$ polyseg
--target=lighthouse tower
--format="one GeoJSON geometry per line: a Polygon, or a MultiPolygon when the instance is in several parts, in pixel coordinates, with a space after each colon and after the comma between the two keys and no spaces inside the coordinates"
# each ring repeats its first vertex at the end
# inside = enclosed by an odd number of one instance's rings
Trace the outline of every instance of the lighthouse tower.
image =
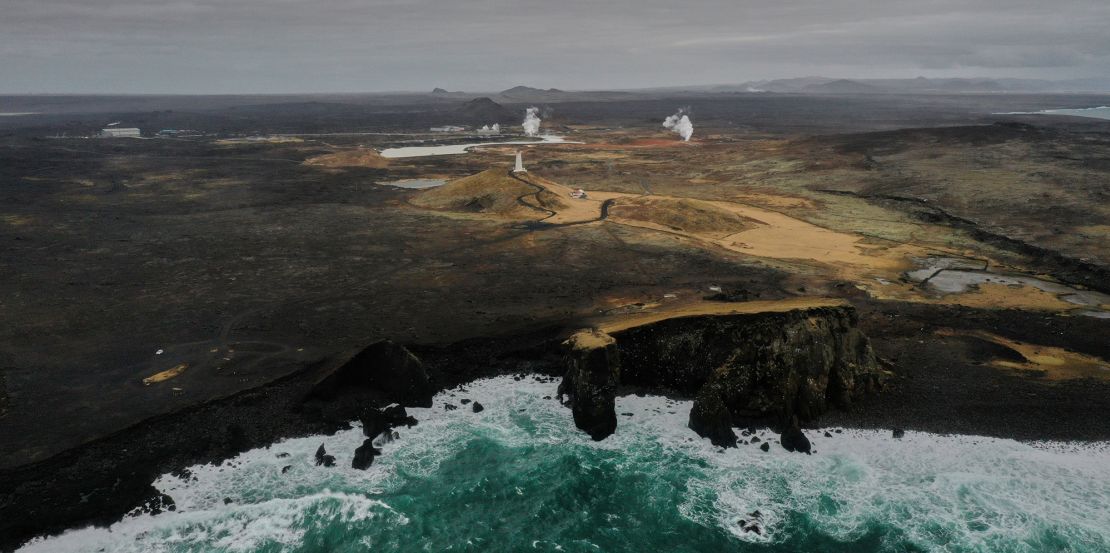
{"type": "Polygon", "coordinates": [[[513,170],[514,173],[527,172],[523,165],[521,152],[518,151],[516,154],[515,167],[513,170]]]}

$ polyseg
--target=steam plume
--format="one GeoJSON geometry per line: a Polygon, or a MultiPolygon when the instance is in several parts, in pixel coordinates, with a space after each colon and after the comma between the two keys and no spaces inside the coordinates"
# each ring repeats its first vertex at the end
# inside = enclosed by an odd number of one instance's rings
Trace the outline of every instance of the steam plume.
{"type": "Polygon", "coordinates": [[[689,141],[693,133],[693,127],[692,123],[684,109],[679,109],[677,113],[666,118],[663,123],[663,127],[671,130],[682,137],[683,141],[689,141]]]}
{"type": "Polygon", "coordinates": [[[535,107],[528,107],[526,111],[524,120],[522,124],[523,129],[526,135],[531,137],[539,135],[541,120],[538,116],[539,109],[535,107]]]}

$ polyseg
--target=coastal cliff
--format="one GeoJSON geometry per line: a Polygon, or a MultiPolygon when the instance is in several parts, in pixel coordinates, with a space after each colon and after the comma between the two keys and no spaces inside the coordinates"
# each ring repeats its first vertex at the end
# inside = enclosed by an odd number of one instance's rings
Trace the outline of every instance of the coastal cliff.
{"type": "MultiPolygon", "coordinates": [[[[848,306],[829,306],[778,312],[687,316],[661,320],[600,336],[613,342],[619,355],[619,384],[638,388],[695,397],[689,424],[694,431],[718,445],[733,446],[737,440],[732,428],[759,420],[784,429],[812,420],[834,407],[845,408],[867,394],[879,390],[882,374],[868,339],[857,327],[856,311],[848,306]]],[[[594,397],[606,392],[589,388],[590,381],[571,365],[563,385],[575,389],[579,396],[594,397]]],[[[571,339],[567,347],[579,348],[579,341],[571,339]]]]}

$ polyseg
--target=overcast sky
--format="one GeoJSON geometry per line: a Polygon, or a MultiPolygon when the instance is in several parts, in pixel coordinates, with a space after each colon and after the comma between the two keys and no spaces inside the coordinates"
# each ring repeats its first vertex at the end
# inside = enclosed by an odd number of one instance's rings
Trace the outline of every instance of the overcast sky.
{"type": "Polygon", "coordinates": [[[519,84],[568,89],[594,89],[729,83],[796,76],[867,77],[964,76],[1069,78],[1110,76],[1110,0],[268,0],[0,0],[0,92],[118,92],[151,93],[343,92],[447,89],[490,92],[519,84]]]}

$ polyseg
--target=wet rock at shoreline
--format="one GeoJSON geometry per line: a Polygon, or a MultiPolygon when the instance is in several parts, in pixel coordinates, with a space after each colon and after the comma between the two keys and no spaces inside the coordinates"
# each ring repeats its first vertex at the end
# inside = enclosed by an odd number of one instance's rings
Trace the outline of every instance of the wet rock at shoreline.
{"type": "Polygon", "coordinates": [[[411,427],[417,425],[418,421],[407,413],[405,407],[398,405],[392,405],[383,409],[382,412],[387,418],[392,427],[397,427],[402,426],[411,427]]]}
{"type": "Polygon", "coordinates": [[[374,447],[372,438],[367,438],[360,447],[356,448],[352,462],[352,468],[362,470],[366,470],[372,463],[375,456],[381,455],[381,450],[374,447]]]}
{"type": "Polygon", "coordinates": [[[717,395],[709,395],[703,398],[699,395],[690,411],[688,427],[704,438],[709,438],[713,445],[721,447],[736,447],[738,438],[732,428],[732,419],[729,409],[717,395]]]}
{"type": "Polygon", "coordinates": [[[176,505],[172,497],[164,493],[159,492],[149,498],[136,508],[134,512],[155,515],[161,514],[163,512],[171,512],[176,510],[176,505]]]}
{"type": "Polygon", "coordinates": [[[796,418],[794,418],[791,423],[782,433],[780,437],[780,442],[783,448],[790,452],[811,453],[811,443],[801,429],[796,418]]]}
{"type": "Polygon", "coordinates": [[[326,453],[324,444],[322,443],[315,453],[315,461],[317,466],[333,467],[335,464],[335,457],[326,453]]]}
{"type": "Polygon", "coordinates": [[[762,520],[762,513],[758,510],[748,513],[748,519],[742,519],[738,520],[738,524],[745,533],[754,533],[758,535],[763,535],[762,520]]]}
{"type": "Polygon", "coordinates": [[[393,428],[400,426],[411,427],[417,423],[416,419],[409,415],[404,407],[394,405],[384,409],[370,408],[364,409],[359,416],[364,435],[368,438],[374,438],[384,433],[388,433],[393,428]]]}

